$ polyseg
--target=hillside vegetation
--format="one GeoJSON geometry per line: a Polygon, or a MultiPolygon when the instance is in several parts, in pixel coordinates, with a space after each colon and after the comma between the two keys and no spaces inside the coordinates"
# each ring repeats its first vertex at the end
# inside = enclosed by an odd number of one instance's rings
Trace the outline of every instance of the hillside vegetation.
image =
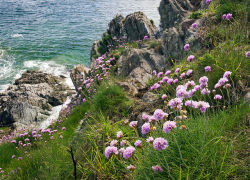
{"type": "Polygon", "coordinates": [[[159,97],[157,103],[149,107],[152,111],[140,114],[141,119],[137,121],[131,121],[129,118],[142,102],[140,98],[132,96],[118,85],[119,80],[127,81],[122,77],[117,77],[115,73],[117,69],[116,60],[129,49],[136,48],[142,43],[151,48],[159,48],[157,41],[145,39],[141,42],[120,42],[123,46],[111,49],[108,55],[97,58],[100,68],[93,68],[82,89],[81,102],[78,106],[69,106],[62,111],[59,119],[46,130],[36,129],[30,132],[19,132],[19,136],[0,145],[0,179],[248,179],[248,128],[249,102],[243,99],[248,87],[250,50],[249,43],[249,7],[247,1],[220,0],[210,5],[209,9],[200,11],[198,19],[207,15],[208,21],[203,29],[204,49],[193,53],[191,46],[187,48],[185,57],[182,61],[171,62],[172,66],[168,68],[169,72],[154,72],[154,77],[148,83],[148,91],[152,92],[159,97]],[[224,14],[228,15],[230,12],[233,16],[222,18],[224,14]]]}

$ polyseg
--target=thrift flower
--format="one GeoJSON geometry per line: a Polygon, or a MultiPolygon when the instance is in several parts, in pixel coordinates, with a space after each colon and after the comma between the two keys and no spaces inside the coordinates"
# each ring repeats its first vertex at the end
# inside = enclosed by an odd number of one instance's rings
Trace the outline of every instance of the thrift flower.
{"type": "Polygon", "coordinates": [[[175,73],[178,73],[180,70],[180,68],[177,68],[175,71],[175,73]]]}
{"type": "Polygon", "coordinates": [[[154,70],[153,73],[154,76],[158,75],[157,74],[156,70],[154,70]]]}
{"type": "Polygon", "coordinates": [[[15,155],[11,155],[13,156],[10,158],[14,159],[15,157],[15,155]]]}
{"type": "Polygon", "coordinates": [[[217,95],[214,96],[214,99],[217,100],[221,100],[222,98],[222,96],[217,94],[217,95]]]}
{"type": "Polygon", "coordinates": [[[145,140],[149,143],[153,143],[154,139],[153,137],[149,137],[149,138],[145,140]]]}
{"type": "Polygon", "coordinates": [[[144,123],[141,128],[141,131],[143,135],[148,134],[150,131],[150,123],[144,123]]]}
{"type": "Polygon", "coordinates": [[[184,46],[184,50],[187,51],[189,50],[189,46],[191,45],[187,44],[184,46]]]}
{"type": "Polygon", "coordinates": [[[163,126],[163,131],[166,133],[170,132],[173,128],[176,128],[176,122],[172,121],[168,121],[164,123],[163,126]]]}
{"type": "Polygon", "coordinates": [[[167,71],[166,71],[165,75],[167,76],[172,72],[169,70],[167,71]]]}
{"type": "Polygon", "coordinates": [[[191,69],[187,71],[186,74],[188,76],[190,76],[193,71],[193,69],[192,71],[191,69]]]}
{"type": "Polygon", "coordinates": [[[156,138],[153,143],[153,145],[154,149],[160,151],[166,149],[168,146],[168,141],[163,138],[159,137],[161,138],[156,138]]]}
{"type": "Polygon", "coordinates": [[[123,154],[123,158],[125,159],[129,159],[128,158],[132,157],[133,153],[134,155],[135,148],[131,146],[130,146],[126,148],[123,154]]]}
{"type": "Polygon", "coordinates": [[[134,166],[130,164],[131,165],[127,166],[127,170],[128,169],[132,171],[134,171],[136,169],[135,166],[134,166]]]}
{"type": "Polygon", "coordinates": [[[225,14],[223,14],[222,17],[223,20],[225,20],[227,15],[225,14]]]}
{"type": "Polygon", "coordinates": [[[118,152],[117,147],[111,146],[107,146],[109,147],[106,147],[105,151],[105,155],[107,159],[109,158],[111,154],[119,155],[118,154],[118,152]]]}
{"type": "Polygon", "coordinates": [[[196,29],[197,25],[196,23],[193,23],[192,26],[193,29],[196,29]]]}
{"type": "Polygon", "coordinates": [[[187,74],[183,73],[180,75],[180,79],[183,79],[186,75],[187,74]]]}
{"type": "Polygon", "coordinates": [[[129,123],[129,126],[132,128],[136,128],[137,126],[138,121],[133,121],[129,123]]]}
{"type": "Polygon", "coordinates": [[[229,12],[226,16],[226,19],[229,20],[232,18],[232,14],[230,13],[229,12]]]}
{"type": "Polygon", "coordinates": [[[182,99],[180,98],[174,98],[176,99],[171,99],[168,104],[172,109],[176,109],[181,110],[183,103],[182,104],[182,99]]]}
{"type": "Polygon", "coordinates": [[[163,172],[163,170],[161,166],[157,165],[156,166],[152,166],[152,169],[156,172],[163,172]]]}
{"type": "Polygon", "coordinates": [[[163,72],[159,72],[157,76],[159,79],[163,74],[163,72]]]}
{"type": "Polygon", "coordinates": [[[120,147],[121,145],[122,147],[126,145],[127,143],[127,141],[126,140],[122,140],[120,143],[120,147]]]}
{"type": "Polygon", "coordinates": [[[169,97],[165,94],[163,94],[162,97],[163,100],[167,99],[169,97]]]}
{"type": "Polygon", "coordinates": [[[168,114],[163,112],[161,109],[156,109],[153,115],[153,116],[156,120],[157,121],[161,120],[168,116],[168,114]]]}
{"type": "Polygon", "coordinates": [[[142,141],[141,140],[137,140],[134,144],[135,146],[140,148],[141,146],[142,148],[142,141]]]}
{"type": "Polygon", "coordinates": [[[231,76],[232,72],[228,71],[226,71],[223,76],[223,78],[227,78],[231,76]]]}
{"type": "Polygon", "coordinates": [[[20,162],[23,158],[22,157],[18,157],[18,159],[20,162]]]}
{"type": "Polygon", "coordinates": [[[167,82],[170,86],[173,82],[173,79],[171,78],[170,79],[169,78],[167,82]]]}
{"type": "Polygon", "coordinates": [[[189,57],[188,55],[187,61],[190,62],[195,58],[194,55],[190,55],[189,57]]]}
{"type": "Polygon", "coordinates": [[[116,138],[122,138],[123,136],[123,132],[122,131],[118,131],[116,136],[118,137],[116,138]]]}
{"type": "Polygon", "coordinates": [[[205,69],[205,72],[210,72],[211,71],[211,67],[209,66],[207,66],[203,69],[205,69]]]}
{"type": "Polygon", "coordinates": [[[206,0],[206,4],[209,5],[211,2],[211,0],[206,0]]]}
{"type": "Polygon", "coordinates": [[[112,140],[110,144],[110,146],[116,146],[118,142],[117,140],[112,140]]]}
{"type": "Polygon", "coordinates": [[[247,59],[250,55],[250,51],[247,51],[245,56],[246,56],[247,59]]]}

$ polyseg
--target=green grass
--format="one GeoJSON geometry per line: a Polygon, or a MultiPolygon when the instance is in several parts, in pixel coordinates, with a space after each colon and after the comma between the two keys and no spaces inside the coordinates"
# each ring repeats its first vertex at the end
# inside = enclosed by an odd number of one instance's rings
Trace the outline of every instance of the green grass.
{"type": "Polygon", "coordinates": [[[247,156],[243,157],[241,161],[236,163],[234,160],[238,145],[246,140],[245,127],[246,129],[245,120],[246,113],[249,113],[248,105],[242,104],[231,109],[209,116],[203,117],[204,116],[199,116],[185,123],[187,127],[187,130],[176,129],[172,132],[168,134],[163,133],[162,128],[150,135],[154,137],[163,137],[167,139],[169,143],[169,147],[165,150],[161,151],[157,151],[152,148],[145,148],[144,155],[138,162],[137,168],[134,174],[135,179],[214,179],[226,179],[230,178],[243,179],[247,179],[247,159],[246,161],[247,156]],[[161,173],[154,173],[151,167],[155,165],[161,165],[165,171],[161,173]]]}

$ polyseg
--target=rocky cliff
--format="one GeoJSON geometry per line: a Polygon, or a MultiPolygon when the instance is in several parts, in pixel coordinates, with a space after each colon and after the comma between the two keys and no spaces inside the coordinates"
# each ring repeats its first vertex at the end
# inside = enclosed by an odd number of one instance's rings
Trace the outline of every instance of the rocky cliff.
{"type": "Polygon", "coordinates": [[[162,0],[160,4],[159,11],[161,19],[162,33],[162,38],[164,50],[164,54],[167,59],[171,59],[178,60],[182,58],[184,54],[184,50],[183,48],[185,44],[189,44],[193,49],[191,50],[195,51],[202,48],[202,40],[200,36],[202,33],[200,27],[202,27],[206,21],[206,18],[204,17],[200,19],[192,19],[191,14],[200,8],[206,8],[207,6],[204,0],[162,0]],[[191,25],[195,23],[197,24],[197,28],[193,29],[191,25]]]}
{"type": "Polygon", "coordinates": [[[125,19],[122,15],[118,14],[117,14],[115,18],[110,21],[108,31],[103,34],[102,39],[101,41],[97,41],[93,44],[91,52],[91,62],[94,62],[97,57],[103,54],[107,51],[108,51],[109,46],[115,46],[118,39],[119,40],[125,38],[129,41],[143,40],[144,36],[153,37],[156,31],[156,29],[155,25],[151,22],[150,21],[143,12],[135,12],[135,13],[128,15],[125,19]]]}
{"type": "Polygon", "coordinates": [[[67,97],[75,93],[66,85],[65,81],[65,77],[57,77],[50,74],[45,73],[38,71],[28,71],[23,73],[21,78],[17,79],[14,84],[10,86],[6,91],[0,94],[0,126],[12,125],[15,127],[22,126],[26,126],[37,125],[48,118],[51,113],[52,108],[56,106],[61,105],[65,102],[67,97]]]}

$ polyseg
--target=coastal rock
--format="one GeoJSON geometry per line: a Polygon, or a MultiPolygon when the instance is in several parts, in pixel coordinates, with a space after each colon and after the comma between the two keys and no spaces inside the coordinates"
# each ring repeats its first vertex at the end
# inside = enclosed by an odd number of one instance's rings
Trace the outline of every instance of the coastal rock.
{"type": "Polygon", "coordinates": [[[160,4],[159,9],[160,16],[161,26],[163,29],[163,30],[174,26],[179,24],[181,22],[188,16],[192,13],[190,12],[196,10],[201,6],[203,0],[162,0],[160,4]]]}
{"type": "Polygon", "coordinates": [[[129,50],[127,55],[125,55],[121,56],[117,62],[118,70],[118,75],[127,78],[130,86],[128,86],[128,87],[132,93],[133,91],[133,95],[135,95],[141,90],[145,88],[146,88],[148,80],[152,78],[152,74],[153,70],[162,71],[166,68],[166,63],[165,65],[164,57],[153,49],[151,49],[147,47],[140,49],[131,49],[129,50]]]}
{"type": "Polygon", "coordinates": [[[108,28],[107,32],[113,39],[118,39],[124,35],[124,23],[125,19],[121,14],[117,14],[115,18],[111,20],[111,22],[109,24],[109,30],[108,28]]]}
{"type": "Polygon", "coordinates": [[[129,41],[143,40],[144,36],[149,36],[147,37],[151,38],[153,37],[155,32],[156,32],[156,28],[150,21],[143,12],[136,12],[127,16],[124,22],[124,28],[127,35],[128,42],[129,41]]]}
{"type": "Polygon", "coordinates": [[[74,93],[65,83],[65,77],[56,77],[50,74],[45,73],[38,71],[28,71],[23,73],[21,78],[17,79],[14,84],[10,86],[6,91],[0,94],[0,126],[19,124],[28,125],[35,124],[45,119],[50,113],[52,107],[60,105],[65,102],[67,97],[72,95],[74,93]]]}
{"type": "Polygon", "coordinates": [[[150,22],[150,21],[143,12],[136,12],[129,15],[124,18],[121,14],[117,14],[115,18],[110,21],[108,30],[102,36],[102,40],[100,41],[95,41],[93,44],[92,49],[90,54],[91,56],[90,58],[92,63],[91,64],[91,68],[93,65],[93,63],[97,57],[102,55],[103,54],[108,50],[108,46],[112,46],[116,44],[117,40],[124,39],[122,38],[126,37],[128,41],[132,41],[143,40],[144,36],[148,36],[149,38],[153,38],[156,31],[156,29],[155,25],[150,22]]]}
{"type": "Polygon", "coordinates": [[[165,56],[168,60],[172,59],[173,60],[179,60],[183,58],[185,54],[184,47],[185,44],[189,44],[193,51],[195,51],[202,48],[202,41],[200,37],[201,31],[200,26],[206,21],[205,17],[197,20],[189,18],[192,12],[203,6],[204,2],[200,0],[196,1],[192,0],[182,0],[184,1],[176,0],[162,0],[159,9],[160,14],[161,18],[161,25],[163,29],[162,37],[163,47],[163,51],[165,56]],[[197,28],[193,30],[192,26],[193,22],[197,24],[197,28]]]}
{"type": "Polygon", "coordinates": [[[83,86],[83,82],[88,74],[90,69],[85,66],[81,64],[78,64],[77,66],[73,68],[70,74],[70,76],[77,92],[80,92],[81,90],[82,89],[78,89],[83,86]]]}

